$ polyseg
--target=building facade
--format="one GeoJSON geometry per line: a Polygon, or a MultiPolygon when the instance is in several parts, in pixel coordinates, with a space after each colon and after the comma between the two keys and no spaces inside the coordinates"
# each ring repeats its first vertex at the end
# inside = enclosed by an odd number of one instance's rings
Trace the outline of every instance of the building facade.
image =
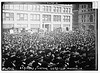
{"type": "Polygon", "coordinates": [[[97,15],[97,10],[95,9],[93,9],[92,4],[79,4],[79,8],[78,15],[79,13],[78,20],[79,26],[82,28],[80,29],[87,30],[89,29],[94,30],[96,26],[97,21],[96,23],[97,15]]]}
{"type": "Polygon", "coordinates": [[[60,28],[61,26],[63,32],[64,31],[68,31],[72,30],[72,5],[70,4],[65,5],[67,4],[43,4],[27,3],[3,3],[3,7],[2,11],[3,17],[2,15],[3,19],[3,29],[13,29],[18,32],[19,31],[23,29],[28,30],[34,31],[34,32],[40,29],[44,30],[45,31],[52,31],[56,29],[56,28],[60,28]]]}
{"type": "Polygon", "coordinates": [[[97,16],[98,12],[97,9],[93,9],[93,5],[92,2],[90,3],[85,3],[81,4],[83,3],[77,4],[73,4],[73,27],[72,25],[73,30],[79,29],[82,30],[86,30],[91,29],[92,30],[97,29],[97,25],[98,21],[97,22],[98,19],[97,18],[98,14],[97,16]]]}

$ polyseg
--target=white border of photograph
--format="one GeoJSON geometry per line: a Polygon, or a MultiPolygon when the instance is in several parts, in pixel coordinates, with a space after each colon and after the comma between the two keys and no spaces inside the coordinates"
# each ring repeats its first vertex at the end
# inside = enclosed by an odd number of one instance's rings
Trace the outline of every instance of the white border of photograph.
{"type": "MultiPolygon", "coordinates": [[[[99,61],[100,63],[100,57],[99,59],[100,55],[99,57],[100,53],[100,49],[99,48],[100,48],[99,43],[100,45],[100,38],[99,40],[100,35],[99,32],[100,34],[99,30],[100,32],[99,18],[99,13],[100,15],[99,10],[100,4],[99,0],[0,0],[0,2],[5,2],[10,1],[11,2],[12,1],[25,2],[94,2],[95,4],[94,3],[94,8],[98,8],[98,67],[98,71],[76,71],[76,73],[100,73],[100,66],[99,61]],[[96,1],[96,2],[95,3],[95,1],[96,1]]],[[[3,73],[19,73],[17,72],[25,73],[29,72],[30,73],[34,73],[32,72],[37,73],[41,73],[39,72],[44,73],[52,73],[50,72],[56,73],[54,72],[59,73],[63,73],[61,72],[66,73],[66,72],[69,73],[75,73],[75,71],[2,71],[1,68],[1,60],[0,61],[0,72],[3,73]]],[[[0,46],[1,48],[1,38],[0,39],[0,46]]],[[[1,25],[0,26],[0,34],[1,32],[1,25]]],[[[1,8],[1,3],[0,4],[0,10],[1,8]]],[[[0,48],[0,55],[1,54],[1,50],[0,48]]],[[[1,55],[0,56],[0,60],[1,58],[1,56],[1,55]]],[[[0,15],[1,18],[1,14],[0,15]]],[[[1,19],[0,22],[1,23],[1,19]]],[[[0,36],[1,37],[1,33],[0,36]]],[[[1,13],[1,10],[0,12],[1,13]]]]}

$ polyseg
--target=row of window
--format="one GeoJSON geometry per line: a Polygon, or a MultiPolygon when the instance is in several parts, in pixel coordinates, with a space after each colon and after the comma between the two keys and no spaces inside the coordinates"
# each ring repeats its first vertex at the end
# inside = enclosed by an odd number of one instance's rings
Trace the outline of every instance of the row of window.
{"type": "Polygon", "coordinates": [[[43,11],[46,12],[51,12],[51,6],[43,6],[43,11]]]}
{"type": "Polygon", "coordinates": [[[40,5],[36,5],[26,4],[4,4],[3,7],[3,9],[9,9],[14,10],[12,9],[17,10],[22,10],[35,11],[41,11],[42,8],[42,11],[47,12],[52,12],[52,11],[57,13],[61,13],[63,11],[65,13],[71,13],[71,8],[70,8],[66,6],[60,7],[62,6],[52,6],[54,7],[50,6],[46,6],[46,5],[41,7],[40,5]],[[41,8],[41,9],[40,10],[40,8],[41,8]]]}
{"type": "Polygon", "coordinates": [[[54,7],[53,11],[57,13],[61,13],[61,7],[54,6],[54,7]]]}
{"type": "Polygon", "coordinates": [[[66,13],[71,13],[71,8],[65,7],[64,6],[63,12],[66,13]]]}
{"type": "Polygon", "coordinates": [[[80,13],[83,12],[81,13],[86,12],[91,12],[96,10],[89,8],[91,9],[80,9],[79,11],[80,13]]]}
{"type": "Polygon", "coordinates": [[[87,8],[92,8],[92,5],[90,4],[81,4],[83,5],[79,5],[80,9],[87,8]]]}
{"type": "Polygon", "coordinates": [[[27,21],[28,19],[28,15],[26,14],[21,13],[17,13],[17,20],[20,21],[27,21]]]}
{"type": "Polygon", "coordinates": [[[70,22],[70,16],[64,16],[64,20],[63,18],[64,22],[70,22]]]}
{"type": "Polygon", "coordinates": [[[12,13],[4,12],[3,15],[3,20],[12,21],[14,20],[14,13],[12,13]]]}
{"type": "Polygon", "coordinates": [[[82,22],[94,22],[95,20],[95,15],[94,14],[91,14],[87,15],[81,15],[80,20],[82,22]]]}
{"type": "Polygon", "coordinates": [[[43,21],[51,21],[51,15],[43,15],[43,21]]]}
{"type": "Polygon", "coordinates": [[[9,9],[22,10],[31,10],[36,11],[40,11],[40,6],[38,5],[34,5],[22,4],[4,4],[3,7],[3,9],[9,9]]]}
{"type": "Polygon", "coordinates": [[[40,15],[38,14],[31,14],[30,17],[31,17],[31,21],[40,21],[40,15]]]}
{"type": "MultiPolygon", "coordinates": [[[[14,21],[14,13],[12,13],[4,12],[3,15],[3,20],[8,21],[14,21]]],[[[20,21],[28,21],[28,14],[24,13],[17,13],[17,20],[20,21]]],[[[40,21],[40,15],[38,14],[31,14],[30,16],[30,20],[33,21],[40,21]]],[[[51,19],[51,15],[43,14],[42,19],[44,21],[49,21],[50,23],[51,19]]],[[[53,21],[57,22],[61,22],[61,15],[54,15],[53,17],[53,21]]],[[[70,22],[70,16],[64,15],[63,18],[64,22],[70,22]]]]}

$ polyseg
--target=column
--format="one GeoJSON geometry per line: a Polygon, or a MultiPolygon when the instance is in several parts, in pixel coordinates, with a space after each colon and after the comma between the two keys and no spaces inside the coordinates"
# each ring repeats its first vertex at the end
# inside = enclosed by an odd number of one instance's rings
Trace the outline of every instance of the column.
{"type": "Polygon", "coordinates": [[[50,23],[51,27],[51,31],[53,31],[53,23],[54,25],[53,20],[53,14],[51,14],[51,25],[50,23]]]}
{"type": "Polygon", "coordinates": [[[42,23],[43,25],[42,16],[44,14],[40,13],[40,29],[42,29],[42,23]]]}
{"type": "Polygon", "coordinates": [[[28,26],[27,29],[31,29],[31,28],[30,24],[31,25],[30,21],[31,23],[30,18],[30,13],[27,13],[28,17],[27,15],[28,20],[27,25],[28,26]]]}
{"type": "Polygon", "coordinates": [[[72,14],[70,14],[70,29],[72,32],[72,14]]]}
{"type": "Polygon", "coordinates": [[[17,26],[17,20],[18,16],[17,18],[17,12],[14,12],[14,28],[18,27],[17,26]]]}

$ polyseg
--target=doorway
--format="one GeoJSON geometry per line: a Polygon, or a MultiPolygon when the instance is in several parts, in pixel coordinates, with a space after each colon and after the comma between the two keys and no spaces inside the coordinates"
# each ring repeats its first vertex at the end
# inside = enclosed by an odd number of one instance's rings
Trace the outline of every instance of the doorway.
{"type": "Polygon", "coordinates": [[[44,27],[42,28],[45,28],[47,32],[51,31],[51,25],[49,24],[45,24],[43,25],[44,27]]]}

